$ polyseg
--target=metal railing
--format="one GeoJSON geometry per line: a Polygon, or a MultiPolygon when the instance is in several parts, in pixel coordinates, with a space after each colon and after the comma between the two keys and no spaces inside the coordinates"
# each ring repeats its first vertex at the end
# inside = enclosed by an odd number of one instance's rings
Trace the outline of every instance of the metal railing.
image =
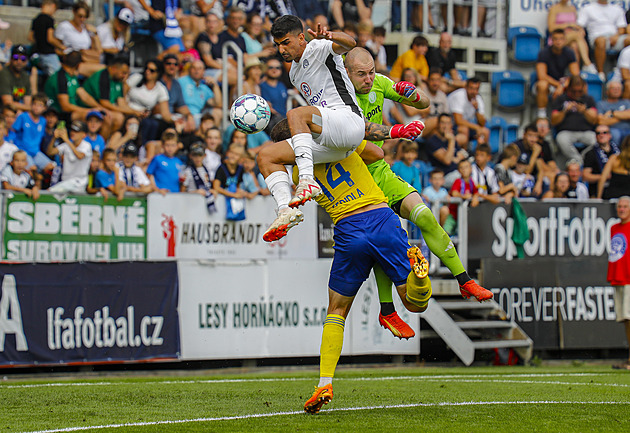
{"type": "Polygon", "coordinates": [[[230,48],[236,53],[237,71],[237,95],[240,96],[243,92],[243,52],[234,41],[226,41],[222,47],[222,109],[222,121],[221,126],[224,131],[228,127],[229,121],[228,115],[230,108],[230,100],[228,78],[228,49],[230,48]]]}

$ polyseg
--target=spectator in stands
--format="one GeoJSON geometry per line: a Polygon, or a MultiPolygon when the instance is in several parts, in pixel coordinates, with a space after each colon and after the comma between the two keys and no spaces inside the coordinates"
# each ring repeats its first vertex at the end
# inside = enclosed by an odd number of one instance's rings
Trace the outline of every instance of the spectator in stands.
{"type": "Polygon", "coordinates": [[[349,22],[355,23],[366,22],[371,23],[372,7],[373,0],[333,0],[330,11],[334,22],[339,28],[343,28],[349,22]]]}
{"type": "Polygon", "coordinates": [[[617,64],[611,81],[617,81],[623,84],[623,99],[630,99],[630,47],[625,47],[620,52],[617,60],[617,64]]]}
{"type": "Polygon", "coordinates": [[[198,34],[203,31],[206,25],[206,19],[208,14],[212,14],[216,17],[222,17],[224,9],[229,5],[231,0],[194,0],[190,6],[190,10],[192,15],[192,30],[194,34],[198,34]]]}
{"type": "MultiPolygon", "coordinates": [[[[595,131],[597,144],[585,154],[583,170],[583,180],[588,183],[589,194],[591,198],[597,196],[597,186],[602,174],[604,168],[610,157],[619,153],[619,147],[615,142],[611,141],[611,136],[610,129],[606,124],[601,124],[595,127],[595,131]]],[[[606,180],[605,187],[608,187],[606,180]]]]}
{"type": "Polygon", "coordinates": [[[205,155],[203,163],[209,173],[211,180],[214,180],[218,168],[222,162],[222,157],[220,153],[221,145],[221,131],[215,126],[207,130],[205,136],[205,155]]]}
{"type": "Polygon", "coordinates": [[[371,38],[367,41],[366,46],[371,52],[375,54],[375,64],[376,72],[384,74],[388,74],[389,70],[387,66],[387,54],[384,46],[386,34],[386,29],[382,26],[378,26],[373,29],[371,38]]]}
{"type": "Polygon", "coordinates": [[[414,164],[418,157],[418,147],[417,143],[408,141],[403,141],[401,159],[393,164],[392,169],[393,172],[404,180],[417,190],[420,191],[422,188],[419,169],[414,164]]]}
{"type": "Polygon", "coordinates": [[[555,177],[551,189],[545,192],[542,197],[543,200],[549,199],[568,198],[568,193],[570,186],[570,182],[568,174],[565,172],[558,172],[555,177]]]}
{"type": "Polygon", "coordinates": [[[53,16],[57,9],[57,0],[43,0],[41,6],[41,12],[32,22],[28,37],[29,41],[33,43],[32,53],[39,56],[39,67],[48,77],[61,68],[61,64],[58,56],[56,50],[63,53],[67,47],[54,35],[55,29],[55,22],[53,16]]]}
{"type": "Polygon", "coordinates": [[[28,61],[28,49],[23,45],[18,44],[13,46],[11,50],[11,58],[7,66],[0,70],[0,96],[3,107],[9,107],[14,111],[29,111],[31,102],[31,87],[29,75],[26,68],[28,61]]]}
{"type": "MultiPolygon", "coordinates": [[[[318,16],[325,16],[326,12],[322,6],[321,2],[318,0],[301,0],[299,1],[294,1],[293,3],[295,15],[306,21],[307,26],[312,29],[316,29],[317,23],[314,19],[318,16]]],[[[328,27],[328,23],[326,21],[326,27],[328,27]]]]}
{"type": "Polygon", "coordinates": [[[518,197],[536,197],[533,193],[536,185],[536,179],[530,174],[525,173],[525,169],[529,163],[527,155],[522,153],[511,176],[512,180],[519,192],[518,197]]]}
{"type": "Polygon", "coordinates": [[[169,110],[177,124],[182,126],[182,134],[191,134],[196,128],[195,120],[189,108],[186,104],[181,86],[178,80],[179,76],[179,61],[177,56],[173,54],[167,54],[164,58],[164,73],[159,81],[167,88],[169,96],[168,103],[169,110]]]}
{"type": "Polygon", "coordinates": [[[140,129],[140,119],[136,116],[131,115],[126,117],[122,127],[120,130],[114,132],[107,143],[107,148],[112,148],[118,152],[121,149],[130,144],[135,145],[137,150],[140,149],[141,143],[139,131],[140,129]]]}
{"type": "MultiPolygon", "coordinates": [[[[471,175],[472,169],[471,164],[466,158],[458,163],[458,170],[460,177],[456,179],[451,188],[449,193],[451,197],[460,198],[463,200],[468,200],[471,207],[475,207],[478,206],[480,198],[477,187],[472,179],[471,175]]],[[[457,212],[458,204],[452,204],[449,206],[452,217],[457,221],[457,212]]]]}
{"type": "Polygon", "coordinates": [[[597,70],[602,81],[606,82],[606,76],[604,70],[604,64],[606,59],[607,51],[612,50],[619,52],[623,48],[630,43],[630,39],[627,38],[627,23],[623,9],[619,6],[614,4],[609,4],[607,0],[599,0],[596,2],[592,2],[581,8],[578,14],[577,24],[587,30],[590,46],[594,49],[594,58],[597,70]]]}
{"type": "Polygon", "coordinates": [[[273,43],[266,32],[263,26],[263,18],[257,14],[251,13],[247,15],[244,31],[241,34],[245,41],[246,45],[246,52],[251,56],[261,59],[267,58],[275,55],[276,49],[273,43]]]}
{"type": "Polygon", "coordinates": [[[160,80],[164,72],[164,67],[162,62],[155,59],[151,59],[146,62],[143,72],[134,74],[129,77],[127,81],[129,88],[126,98],[130,108],[141,113],[144,118],[141,122],[141,138],[143,144],[158,138],[167,126],[173,122],[172,116],[168,106],[168,91],[164,85],[160,80]],[[159,118],[152,114],[160,115],[159,118]]]}
{"type": "Polygon", "coordinates": [[[476,77],[471,77],[466,82],[465,87],[454,91],[448,96],[449,107],[455,121],[458,135],[463,134],[467,139],[466,143],[460,143],[461,146],[467,148],[469,142],[476,139],[479,144],[484,144],[488,142],[489,134],[489,130],[485,126],[486,121],[485,114],[485,105],[482,98],[479,94],[480,80],[476,77]]]}
{"type": "Polygon", "coordinates": [[[597,102],[596,106],[599,113],[598,120],[598,124],[609,126],[613,141],[617,144],[621,143],[625,137],[630,133],[630,100],[625,99],[621,99],[622,93],[622,83],[615,81],[609,81],[606,86],[606,99],[597,102]]]}
{"type": "Polygon", "coordinates": [[[452,36],[447,32],[443,32],[440,36],[438,47],[434,47],[430,49],[427,55],[427,61],[430,69],[438,69],[442,71],[442,73],[449,73],[451,78],[442,77],[441,88],[446,94],[458,88],[464,87],[465,83],[461,78],[456,68],[456,58],[455,54],[452,50],[452,36]]]}
{"type": "Polygon", "coordinates": [[[28,164],[26,151],[18,150],[13,153],[11,162],[0,171],[0,179],[1,185],[4,190],[20,192],[36,201],[39,197],[39,189],[27,169],[28,164]]]}
{"type": "Polygon", "coordinates": [[[27,154],[28,169],[34,173],[39,170],[42,171],[50,171],[54,168],[54,164],[40,149],[40,145],[45,133],[46,120],[43,116],[47,106],[47,97],[41,93],[33,97],[30,110],[21,113],[16,119],[12,127],[16,134],[15,144],[19,149],[24,150],[27,154]]]}
{"type": "Polygon", "coordinates": [[[16,111],[11,106],[5,105],[2,108],[2,116],[0,116],[0,119],[4,119],[5,123],[5,134],[3,137],[5,141],[14,144],[15,139],[16,135],[12,128],[12,126],[16,119],[17,115],[16,111]]]}
{"type": "Polygon", "coordinates": [[[87,129],[87,134],[85,138],[91,145],[93,152],[98,154],[101,158],[106,145],[103,136],[99,133],[102,127],[104,118],[102,113],[98,110],[94,110],[89,112],[86,119],[87,129]]]}
{"type": "Polygon", "coordinates": [[[184,170],[183,179],[181,186],[181,192],[187,192],[199,194],[205,197],[208,210],[212,214],[215,210],[215,197],[216,192],[212,188],[212,181],[209,173],[207,169],[203,164],[203,160],[205,154],[203,146],[195,144],[190,147],[189,158],[190,162],[184,170]]]}
{"type": "Polygon", "coordinates": [[[126,93],[128,89],[124,84],[129,74],[129,57],[125,54],[120,54],[110,58],[107,68],[96,72],[83,82],[82,88],[98,105],[106,110],[106,116],[107,120],[103,132],[103,136],[109,138],[112,132],[118,130],[122,125],[125,115],[143,115],[141,111],[134,110],[127,105],[126,98],[126,93]]]}
{"type": "Polygon", "coordinates": [[[577,11],[574,5],[567,0],[560,0],[549,8],[547,22],[547,31],[553,35],[554,31],[559,30],[563,30],[566,38],[566,45],[572,49],[579,65],[580,59],[583,63],[583,70],[587,72],[597,74],[597,68],[592,64],[589,54],[589,47],[586,41],[584,29],[577,24],[577,11]]]}
{"type": "Polygon", "coordinates": [[[19,150],[17,146],[11,142],[5,141],[5,137],[7,129],[6,122],[1,116],[0,119],[0,172],[12,161],[13,155],[17,150],[19,150]]]}
{"type": "Polygon", "coordinates": [[[211,113],[214,118],[216,123],[220,123],[221,119],[222,94],[221,89],[216,80],[210,76],[204,77],[204,63],[200,60],[196,60],[192,64],[188,75],[182,77],[178,80],[182,90],[184,101],[198,126],[203,113],[207,112],[211,113]]]}
{"type": "Polygon", "coordinates": [[[579,200],[587,200],[589,197],[589,192],[587,186],[579,180],[582,178],[582,170],[580,161],[573,160],[569,160],[565,165],[566,171],[569,177],[570,185],[567,195],[568,198],[575,198],[579,200]]]}
{"type": "Polygon", "coordinates": [[[163,153],[156,155],[151,161],[147,169],[147,173],[158,192],[165,194],[169,192],[175,193],[180,191],[179,178],[180,174],[184,168],[183,162],[175,156],[179,146],[177,132],[172,128],[168,128],[163,133],[161,139],[163,153]]]}
{"type": "Polygon", "coordinates": [[[148,12],[150,16],[148,28],[154,39],[162,46],[163,50],[161,57],[171,53],[176,54],[185,50],[181,37],[183,33],[176,20],[178,16],[181,16],[181,9],[178,9],[178,0],[152,0],[148,2],[145,0],[139,0],[142,5],[148,12]],[[166,17],[167,4],[169,4],[175,9],[174,16],[166,17]]]}
{"type": "Polygon", "coordinates": [[[95,178],[94,187],[98,189],[98,190],[106,201],[110,192],[116,197],[118,201],[122,200],[126,189],[124,182],[120,180],[120,175],[119,168],[116,163],[117,159],[115,150],[109,148],[104,150],[102,157],[102,162],[101,167],[97,172],[95,178]]]}
{"type": "MultiPolygon", "coordinates": [[[[261,95],[261,91],[260,84],[262,80],[263,70],[263,65],[257,57],[250,57],[245,62],[243,86],[243,93],[247,93],[261,95]]],[[[232,98],[235,99],[240,95],[236,94],[236,88],[232,98]]]]}
{"type": "Polygon", "coordinates": [[[400,81],[401,79],[403,70],[407,68],[414,68],[419,74],[421,79],[426,81],[429,71],[429,67],[425,56],[428,50],[428,41],[424,36],[418,35],[413,39],[409,50],[398,57],[394,63],[390,72],[390,75],[394,81],[400,81]]]}
{"type": "Polygon", "coordinates": [[[119,180],[124,183],[126,192],[138,194],[148,194],[153,190],[151,183],[144,171],[136,164],[138,159],[138,149],[136,145],[132,143],[127,143],[122,150],[122,161],[117,163],[118,165],[119,180]]]}
{"type": "MultiPolygon", "coordinates": [[[[73,5],[72,9],[73,13],[73,18],[69,21],[64,21],[60,23],[55,30],[54,36],[66,47],[66,52],[69,50],[81,52],[83,62],[95,64],[100,64],[102,50],[96,29],[90,24],[85,24],[90,15],[90,7],[83,1],[79,1],[73,5]]],[[[97,66],[93,66],[92,72],[101,68],[97,66]]]]}
{"type": "Polygon", "coordinates": [[[499,186],[494,169],[488,165],[492,158],[492,153],[489,145],[485,144],[479,144],[475,150],[474,164],[472,166],[472,171],[471,176],[476,186],[481,197],[493,203],[497,203],[500,201],[499,194],[499,186]]]}
{"type": "Polygon", "coordinates": [[[268,135],[263,131],[253,134],[246,134],[235,129],[233,125],[229,124],[223,134],[223,147],[225,151],[234,143],[242,147],[243,152],[246,150],[256,154],[260,151],[262,145],[269,143],[271,141],[268,135]]]}
{"type": "MultiPolygon", "coordinates": [[[[429,74],[428,80],[425,87],[425,93],[429,99],[430,103],[428,107],[423,112],[425,127],[423,131],[423,137],[427,138],[431,136],[437,128],[438,120],[438,116],[443,113],[450,114],[450,110],[446,93],[441,90],[442,80],[442,74],[441,70],[435,68],[431,68],[429,74]]],[[[467,143],[467,137],[462,134],[458,139],[463,143],[467,143]]]]}
{"type": "Polygon", "coordinates": [[[550,93],[553,99],[564,94],[568,79],[567,72],[569,76],[574,76],[579,74],[579,65],[572,50],[566,46],[566,38],[563,29],[555,29],[551,36],[551,45],[543,48],[539,53],[536,65],[537,80],[535,87],[536,99],[538,110],[538,117],[546,117],[550,93]]]}
{"type": "Polygon", "coordinates": [[[602,198],[606,199],[617,198],[628,194],[630,190],[630,136],[627,136],[622,143],[620,149],[620,153],[615,155],[611,155],[604,168],[598,184],[597,198],[602,198]],[[605,185],[608,180],[610,182],[605,189],[605,185]]]}
{"type": "Polygon", "coordinates": [[[261,95],[269,104],[271,110],[272,116],[267,129],[269,132],[277,122],[286,117],[288,94],[288,89],[280,79],[282,72],[282,64],[277,58],[273,57],[266,60],[265,64],[266,68],[265,76],[260,84],[261,95]]]}
{"type": "MultiPolygon", "coordinates": [[[[245,13],[237,7],[231,7],[226,20],[226,29],[218,34],[218,43],[213,43],[211,49],[211,56],[215,59],[222,59],[222,48],[225,43],[229,41],[234,42],[240,49],[243,53],[245,61],[247,58],[247,53],[245,40],[241,34],[240,28],[245,24],[245,13]]],[[[233,49],[227,49],[228,57],[228,62],[235,68],[237,67],[236,56],[233,49]]]]}
{"type": "Polygon", "coordinates": [[[214,180],[213,181],[213,189],[224,196],[237,199],[246,197],[246,193],[241,187],[244,171],[242,166],[238,163],[242,153],[230,146],[226,153],[224,161],[218,169],[214,180]]]}
{"type": "Polygon", "coordinates": [[[79,87],[78,74],[78,69],[81,62],[81,53],[78,51],[74,51],[63,56],[62,61],[62,68],[49,77],[46,81],[44,87],[45,93],[52,102],[50,106],[59,112],[62,120],[69,122],[72,120],[85,120],[88,113],[93,109],[104,109],[97,101],[82,88],[79,87]],[[81,103],[87,107],[80,106],[81,103]]]}
{"type": "Polygon", "coordinates": [[[499,163],[495,165],[494,169],[499,189],[498,194],[504,198],[506,204],[510,204],[513,197],[519,196],[519,188],[512,182],[513,173],[512,169],[516,167],[521,154],[520,149],[514,144],[509,144],[504,150],[500,158],[499,163]]]}
{"type": "Polygon", "coordinates": [[[582,158],[574,143],[580,142],[586,146],[594,146],[596,142],[593,127],[597,123],[598,117],[594,99],[586,93],[586,84],[580,76],[571,76],[566,93],[557,97],[552,101],[551,123],[557,130],[556,141],[558,147],[567,159],[575,159],[581,162],[582,158]]]}
{"type": "Polygon", "coordinates": [[[62,141],[57,146],[53,140],[50,144],[47,152],[49,156],[61,155],[63,159],[61,181],[47,189],[52,193],[81,193],[85,192],[88,184],[88,175],[93,156],[91,146],[89,142],[85,140],[87,129],[86,124],[79,120],[74,120],[70,127],[70,137],[66,128],[56,128],[54,137],[62,141]]]}
{"type": "Polygon", "coordinates": [[[426,145],[429,161],[435,168],[441,170],[445,176],[445,183],[446,189],[450,187],[459,175],[456,164],[465,159],[470,155],[458,145],[453,130],[453,122],[451,118],[448,114],[443,113],[438,116],[438,124],[436,132],[427,141],[426,145]]]}
{"type": "MultiPolygon", "coordinates": [[[[396,104],[403,119],[403,124],[418,120],[423,120],[425,116],[430,112],[429,107],[422,109],[400,102],[396,104]]],[[[421,83],[419,76],[416,70],[411,68],[405,68],[402,73],[401,80],[412,84],[418,88],[421,83]]]]}
{"type": "Polygon", "coordinates": [[[246,193],[248,199],[252,199],[258,195],[266,196],[271,194],[264,183],[264,179],[260,182],[262,175],[256,173],[256,156],[246,150],[240,159],[240,163],[243,167],[243,179],[242,188],[246,193]],[[261,186],[265,185],[265,187],[261,186]]]}
{"type": "Polygon", "coordinates": [[[104,55],[104,63],[109,65],[109,60],[118,54],[128,50],[128,47],[131,36],[130,27],[134,22],[134,16],[132,10],[126,7],[121,9],[113,20],[107,21],[99,25],[96,29],[97,33],[104,55]]]}
{"type": "Polygon", "coordinates": [[[450,200],[449,194],[446,188],[444,188],[444,173],[438,169],[431,170],[429,177],[429,184],[422,189],[422,198],[430,207],[432,203],[441,202],[440,210],[439,214],[440,218],[439,220],[441,225],[449,235],[452,234],[454,227],[447,223],[449,216],[453,224],[455,222],[450,215],[449,207],[442,203],[448,203],[450,200]]]}
{"type": "MultiPolygon", "coordinates": [[[[205,18],[205,22],[206,26],[204,31],[199,34],[195,42],[195,47],[199,53],[205,65],[206,69],[205,74],[213,77],[220,81],[222,80],[222,68],[221,45],[219,41],[219,35],[222,31],[223,27],[223,20],[210,11],[205,18]],[[213,57],[216,53],[217,57],[213,57]]],[[[228,63],[228,74],[227,79],[230,85],[236,84],[237,80],[237,71],[235,63],[228,63]]]]}
{"type": "Polygon", "coordinates": [[[543,191],[543,185],[545,177],[549,180],[553,179],[558,170],[550,147],[548,142],[539,140],[538,129],[535,123],[530,123],[524,128],[523,137],[515,142],[521,152],[521,156],[518,162],[526,162],[527,164],[523,171],[525,174],[534,176],[536,182],[532,191],[532,196],[540,196],[543,191]]]}

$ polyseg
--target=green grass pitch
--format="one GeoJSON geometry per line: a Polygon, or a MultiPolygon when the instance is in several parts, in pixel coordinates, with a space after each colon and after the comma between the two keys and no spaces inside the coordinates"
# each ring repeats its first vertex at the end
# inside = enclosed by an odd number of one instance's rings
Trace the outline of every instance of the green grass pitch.
{"type": "Polygon", "coordinates": [[[317,381],[317,368],[235,374],[234,369],[202,375],[201,371],[177,375],[172,373],[122,374],[53,377],[11,378],[0,381],[0,432],[238,432],[446,432],[630,432],[630,373],[603,366],[566,365],[549,367],[396,368],[392,367],[360,369],[348,367],[339,368],[334,383],[334,399],[317,415],[304,414],[302,404],[311,394],[317,381]]]}

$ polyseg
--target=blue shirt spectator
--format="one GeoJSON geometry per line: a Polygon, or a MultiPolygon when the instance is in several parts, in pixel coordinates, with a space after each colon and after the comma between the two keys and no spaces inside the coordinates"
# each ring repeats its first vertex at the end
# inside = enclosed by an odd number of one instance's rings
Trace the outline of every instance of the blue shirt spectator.
{"type": "Polygon", "coordinates": [[[14,144],[19,148],[27,152],[27,154],[33,157],[40,151],[39,145],[45,133],[46,119],[41,115],[38,120],[34,120],[29,112],[22,112],[17,118],[13,124],[12,129],[14,130],[16,135],[14,144]]]}
{"type": "Polygon", "coordinates": [[[402,161],[396,161],[392,167],[392,171],[412,186],[418,190],[421,190],[420,173],[418,168],[413,164],[409,166],[402,161]]]}
{"type": "Polygon", "coordinates": [[[185,76],[178,79],[185,103],[189,108],[190,111],[193,115],[200,114],[205,105],[208,100],[214,97],[214,93],[205,83],[200,80],[196,82],[191,76],[185,76]]]}
{"type": "Polygon", "coordinates": [[[97,134],[96,137],[92,138],[88,135],[87,136],[86,134],[85,141],[89,142],[92,147],[92,150],[102,156],[103,152],[104,148],[105,150],[106,144],[104,138],[99,134],[97,134]]]}
{"type": "MultiPolygon", "coordinates": [[[[247,135],[247,149],[253,149],[257,148],[262,145],[271,140],[269,136],[263,131],[256,133],[247,135]]],[[[223,134],[223,151],[226,152],[230,144],[231,137],[234,131],[235,131],[235,127],[230,123],[223,134]]]]}
{"type": "Polygon", "coordinates": [[[185,166],[181,160],[175,156],[169,157],[163,154],[159,154],[152,159],[147,169],[147,174],[154,175],[156,186],[161,189],[165,189],[171,192],[179,192],[180,188],[179,183],[179,175],[185,166]]]}
{"type": "Polygon", "coordinates": [[[276,81],[274,86],[273,84],[267,81],[260,82],[261,95],[264,99],[271,103],[273,110],[277,111],[280,116],[286,117],[286,108],[288,96],[288,91],[285,85],[280,81],[276,81]]]}
{"type": "Polygon", "coordinates": [[[95,180],[95,188],[106,188],[112,185],[115,185],[116,181],[116,176],[115,172],[109,173],[101,169],[96,173],[95,180]]]}

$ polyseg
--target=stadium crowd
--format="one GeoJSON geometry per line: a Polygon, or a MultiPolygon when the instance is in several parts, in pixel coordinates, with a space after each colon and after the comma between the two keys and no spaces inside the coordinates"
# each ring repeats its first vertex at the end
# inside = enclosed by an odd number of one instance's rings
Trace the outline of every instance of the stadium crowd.
{"type": "MultiPolygon", "coordinates": [[[[72,5],[72,20],[56,22],[57,0],[43,0],[29,32],[29,45],[5,43],[6,61],[0,72],[0,174],[3,189],[22,192],[37,200],[40,190],[122,197],[127,193],[142,194],[189,191],[207,196],[210,211],[214,195],[245,198],[270,194],[256,166],[256,154],[269,139],[270,130],[300,98],[288,79],[288,65],[278,56],[269,32],[274,18],[290,13],[303,19],[306,28],[319,24],[346,32],[373,55],[376,72],[415,84],[432,102],[426,110],[387,100],[383,108],[383,123],[390,125],[422,119],[426,126],[422,137],[414,142],[389,140],[383,146],[387,160],[398,175],[423,192],[424,200],[448,202],[450,197],[469,199],[474,207],[480,200],[509,203],[513,197],[550,198],[615,198],[630,191],[630,56],[627,19],[620,7],[601,0],[576,11],[569,1],[559,0],[549,11],[549,42],[540,52],[535,68],[538,77],[535,86],[536,118],[522,128],[522,137],[494,154],[489,145],[486,104],[478,92],[482,81],[473,76],[463,80],[456,68],[451,34],[442,32],[434,48],[422,34],[414,37],[408,50],[395,59],[388,59],[384,45],[386,34],[384,27],[372,27],[372,2],[364,0],[335,0],[327,11],[328,1],[281,1],[199,0],[184,10],[177,0],[117,0],[116,17],[95,27],[87,23],[91,8],[81,0],[72,5]],[[243,92],[261,95],[272,107],[272,119],[266,131],[248,136],[231,126],[221,129],[221,117],[236,97],[237,57],[230,49],[223,59],[222,46],[230,40],[243,51],[243,92]],[[135,48],[133,35],[147,31],[160,47],[159,54],[137,69],[129,60],[135,48]],[[598,74],[606,82],[606,97],[597,103],[588,93],[579,70],[598,74]],[[229,105],[223,107],[221,82],[229,83],[229,105]],[[613,72],[605,69],[611,55],[618,59],[613,72]]],[[[455,210],[443,205],[440,222],[452,233],[455,210]]],[[[411,23],[422,23],[421,8],[414,3],[411,23]]],[[[466,35],[466,24],[457,23],[456,33],[466,35]]],[[[429,17],[432,31],[440,32],[433,22],[439,17],[429,17]]],[[[478,36],[485,36],[481,13],[478,36]]]]}

